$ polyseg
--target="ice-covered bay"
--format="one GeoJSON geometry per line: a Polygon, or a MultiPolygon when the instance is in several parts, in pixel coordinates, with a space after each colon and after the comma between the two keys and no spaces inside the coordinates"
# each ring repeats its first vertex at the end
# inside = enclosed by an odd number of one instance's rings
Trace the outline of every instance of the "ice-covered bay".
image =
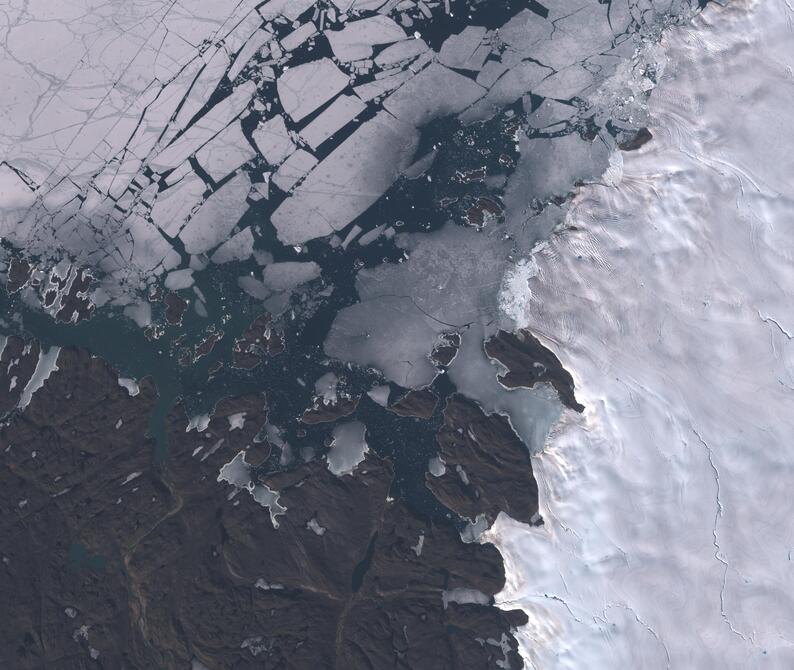
{"type": "Polygon", "coordinates": [[[532,280],[528,321],[575,376],[578,396],[588,408],[583,418],[569,416],[558,426],[535,462],[545,526],[533,529],[501,517],[486,537],[501,546],[511,578],[500,599],[531,614],[521,639],[530,668],[723,668],[794,668],[794,524],[790,489],[794,467],[794,313],[791,296],[794,280],[794,159],[791,129],[794,125],[794,12],[784,0],[711,5],[690,27],[673,31],[665,38],[670,62],[651,100],[653,142],[625,156],[623,181],[617,187],[587,186],[580,193],[568,219],[573,226],[535,255],[539,273],[532,280]]]}

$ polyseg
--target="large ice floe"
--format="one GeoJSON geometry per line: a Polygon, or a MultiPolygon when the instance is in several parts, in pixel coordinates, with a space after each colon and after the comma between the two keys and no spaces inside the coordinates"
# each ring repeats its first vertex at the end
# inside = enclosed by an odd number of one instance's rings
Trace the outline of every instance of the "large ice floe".
{"type": "Polygon", "coordinates": [[[522,606],[531,617],[521,636],[529,668],[724,668],[794,668],[794,526],[790,502],[794,417],[794,315],[791,304],[794,203],[794,163],[790,149],[794,55],[794,13],[788,2],[776,1],[711,5],[689,28],[672,31],[666,41],[670,63],[651,99],[653,141],[637,152],[625,155],[622,182],[613,187],[594,185],[581,188],[567,219],[568,228],[534,256],[538,266],[526,319],[575,376],[578,396],[588,409],[583,416],[567,416],[534,460],[545,526],[529,528],[502,516],[485,536],[499,545],[511,577],[500,599],[508,607],[522,606]]]}
{"type": "MultiPolygon", "coordinates": [[[[662,17],[690,12],[695,0],[599,3],[595,0],[495,5],[470,0],[338,3],[274,0],[209,0],[198,5],[178,1],[92,3],[81,0],[48,3],[11,0],[0,24],[0,87],[13,92],[0,115],[0,238],[51,266],[64,258],[93,269],[105,301],[129,304],[169,272],[187,267],[193,255],[208,254],[216,264],[246,260],[251,254],[250,233],[223,247],[253,223],[243,217],[255,202],[277,236],[273,243],[290,247],[343,232],[405,175],[420,174],[427,161],[414,164],[423,126],[449,116],[468,123],[490,119],[510,104],[547,98],[535,121],[572,133],[566,121],[591,108],[587,101],[663,22],[662,17]],[[466,13],[491,26],[460,23],[466,13]]],[[[596,174],[609,153],[603,142],[571,135],[558,140],[537,140],[525,149],[532,162],[557,178],[532,184],[532,195],[543,198],[571,188],[571,180],[596,174]]]]}

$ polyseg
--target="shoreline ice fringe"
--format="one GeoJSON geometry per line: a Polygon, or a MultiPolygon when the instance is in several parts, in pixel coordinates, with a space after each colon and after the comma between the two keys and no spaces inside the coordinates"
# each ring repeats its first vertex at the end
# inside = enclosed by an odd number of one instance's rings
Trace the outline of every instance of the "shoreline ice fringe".
{"type": "Polygon", "coordinates": [[[496,543],[506,560],[509,583],[497,599],[504,607],[523,607],[531,620],[520,632],[523,655],[529,668],[775,668],[794,668],[794,522],[790,510],[794,417],[794,316],[789,293],[793,282],[794,160],[787,142],[794,119],[792,69],[794,65],[794,12],[788,2],[772,0],[709,6],[690,26],[667,34],[668,67],[650,101],[654,139],[641,150],[624,155],[623,181],[618,186],[588,185],[580,190],[568,218],[569,227],[534,255],[540,271],[529,283],[532,294],[526,320],[576,378],[577,394],[588,409],[581,419],[566,415],[535,460],[545,526],[531,529],[502,516],[483,539],[496,543]]]}

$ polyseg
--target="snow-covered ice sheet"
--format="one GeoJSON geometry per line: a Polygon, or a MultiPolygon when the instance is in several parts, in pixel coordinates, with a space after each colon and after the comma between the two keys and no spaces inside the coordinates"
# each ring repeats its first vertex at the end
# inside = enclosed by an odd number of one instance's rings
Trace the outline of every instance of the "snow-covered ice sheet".
{"type": "Polygon", "coordinates": [[[794,193],[790,127],[794,124],[794,10],[783,0],[712,5],[689,28],[672,31],[666,39],[670,63],[651,100],[653,142],[624,156],[623,181],[614,187],[588,186],[581,190],[568,216],[571,227],[535,254],[539,272],[529,282],[532,293],[527,320],[573,374],[586,412],[583,417],[566,416],[534,460],[545,526],[531,529],[502,516],[486,535],[505,555],[509,582],[498,598],[507,607],[524,607],[531,618],[521,635],[528,667],[552,669],[663,668],[794,668],[794,531],[790,487],[794,463],[794,368],[792,290],[794,283],[794,193]]]}

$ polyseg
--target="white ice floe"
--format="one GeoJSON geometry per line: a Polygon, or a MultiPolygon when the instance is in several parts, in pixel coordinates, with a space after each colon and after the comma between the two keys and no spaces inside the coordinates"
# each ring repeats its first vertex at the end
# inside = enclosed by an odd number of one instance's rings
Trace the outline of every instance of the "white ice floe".
{"type": "Polygon", "coordinates": [[[392,19],[386,16],[378,15],[349,22],[340,30],[329,31],[325,34],[335,55],[341,62],[350,62],[370,58],[373,54],[373,46],[393,43],[406,39],[405,31],[392,19]]]}
{"type": "Polygon", "coordinates": [[[193,270],[188,268],[176,270],[169,273],[166,277],[164,284],[165,288],[174,291],[190,288],[194,283],[193,270]]]}
{"type": "Polygon", "coordinates": [[[252,137],[260,152],[267,162],[273,165],[278,165],[293,152],[296,148],[286,127],[283,117],[278,115],[260,124],[252,133],[252,137]]]}
{"type": "Polygon", "coordinates": [[[419,138],[416,130],[384,112],[380,113],[363,124],[315,168],[295,190],[290,198],[284,201],[272,215],[272,223],[276,229],[280,240],[286,244],[300,244],[314,238],[326,236],[345,227],[378,200],[394,182],[413,157],[419,138]]]}
{"type": "Polygon", "coordinates": [[[239,173],[209,197],[190,219],[179,235],[188,253],[195,254],[207,252],[227,240],[235,226],[248,208],[246,200],[251,187],[251,181],[247,173],[239,173]]]}
{"type": "Polygon", "coordinates": [[[316,118],[299,132],[301,136],[309,146],[315,149],[366,109],[366,105],[355,95],[341,95],[316,118]]]}
{"type": "Polygon", "coordinates": [[[314,384],[315,392],[317,396],[321,397],[326,404],[336,403],[338,398],[338,390],[339,378],[332,372],[327,372],[320,377],[314,384]]]}
{"type": "Polygon", "coordinates": [[[794,239],[794,159],[791,150],[794,10],[784,1],[711,4],[692,26],[668,34],[670,62],[651,100],[653,140],[639,151],[624,155],[623,178],[616,188],[596,184],[581,189],[568,220],[573,227],[535,255],[540,270],[533,280],[528,322],[574,375],[585,415],[566,417],[534,461],[545,525],[531,529],[501,516],[487,536],[505,555],[509,583],[496,600],[527,611],[531,621],[519,634],[529,667],[541,669],[675,668],[784,669],[794,667],[794,531],[790,487],[794,457],[794,363],[792,302],[794,239]]]}
{"type": "Polygon", "coordinates": [[[349,85],[349,78],[328,58],[323,58],[318,60],[298,65],[287,70],[277,79],[277,87],[280,100],[285,112],[297,123],[334,97],[349,85]]]}
{"type": "Polygon", "coordinates": [[[313,261],[301,262],[285,261],[266,265],[262,272],[264,285],[274,291],[287,291],[319,277],[321,273],[319,265],[313,261]]]}

